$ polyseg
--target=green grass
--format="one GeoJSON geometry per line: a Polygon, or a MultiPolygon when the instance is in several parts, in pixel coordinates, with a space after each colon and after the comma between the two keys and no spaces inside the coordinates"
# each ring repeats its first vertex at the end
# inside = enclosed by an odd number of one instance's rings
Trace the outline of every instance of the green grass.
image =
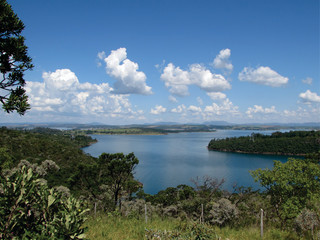
{"type": "Polygon", "coordinates": [[[153,220],[149,220],[147,224],[145,223],[144,219],[129,218],[123,217],[103,215],[101,214],[96,217],[90,217],[87,222],[86,225],[88,228],[87,236],[89,239],[100,240],[104,239],[109,240],[135,240],[135,239],[139,240],[144,239],[145,233],[145,229],[153,229],[168,230],[172,230],[179,225],[179,221],[176,219],[169,219],[163,220],[159,219],[153,220]]]}
{"type": "MultiPolygon", "coordinates": [[[[192,224],[188,222],[170,218],[163,219],[159,218],[149,220],[147,225],[143,219],[130,218],[100,214],[99,216],[89,218],[86,224],[88,228],[87,237],[92,240],[140,240],[145,239],[145,229],[152,230],[170,231],[180,229],[187,224],[192,224]]],[[[227,227],[221,228],[212,225],[212,230],[219,236],[221,240],[260,240],[260,227],[248,227],[239,229],[227,227]]],[[[294,240],[303,239],[305,238],[300,238],[293,232],[288,232],[273,228],[267,228],[264,231],[264,240],[294,240]]]]}

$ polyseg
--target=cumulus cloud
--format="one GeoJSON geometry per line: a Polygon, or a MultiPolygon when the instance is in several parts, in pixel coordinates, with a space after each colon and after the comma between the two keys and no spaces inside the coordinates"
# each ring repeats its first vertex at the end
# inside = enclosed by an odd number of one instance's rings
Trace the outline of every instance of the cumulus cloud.
{"type": "Polygon", "coordinates": [[[221,100],[226,99],[226,94],[219,92],[215,92],[217,93],[207,93],[208,96],[213,100],[221,100]]]}
{"type": "Polygon", "coordinates": [[[231,50],[227,48],[220,51],[219,53],[215,58],[213,62],[213,66],[218,69],[225,69],[231,72],[233,70],[233,66],[230,60],[229,59],[231,55],[231,50]]]}
{"type": "Polygon", "coordinates": [[[165,113],[167,109],[164,107],[160,105],[156,105],[155,108],[151,109],[150,113],[156,115],[158,115],[162,113],[165,113]]]}
{"type": "Polygon", "coordinates": [[[247,111],[246,110],[246,115],[247,113],[248,117],[252,118],[253,116],[253,114],[259,113],[266,114],[277,113],[276,108],[275,110],[275,106],[271,106],[270,108],[263,108],[262,106],[258,105],[254,105],[254,107],[249,107],[247,111]]]}
{"type": "Polygon", "coordinates": [[[308,104],[313,103],[320,103],[320,96],[317,95],[317,93],[312,92],[309,90],[305,91],[307,92],[301,93],[300,92],[299,96],[303,101],[304,102],[308,104]]]}
{"type": "Polygon", "coordinates": [[[132,110],[131,105],[128,99],[128,95],[117,95],[112,93],[113,89],[106,83],[98,84],[84,83],[80,83],[75,73],[68,69],[59,69],[54,72],[43,72],[43,82],[26,82],[26,89],[31,107],[31,112],[46,112],[59,115],[82,116],[118,117],[132,115],[139,115],[139,113],[132,110]]]}
{"type": "Polygon", "coordinates": [[[186,106],[183,104],[180,105],[176,108],[174,108],[170,111],[173,113],[185,113],[186,109],[186,106]]]}
{"type": "Polygon", "coordinates": [[[307,77],[307,78],[302,80],[303,83],[310,85],[312,84],[313,80],[311,77],[307,77]]]}
{"type": "Polygon", "coordinates": [[[114,84],[113,88],[114,93],[121,94],[137,94],[148,95],[152,94],[151,87],[147,86],[146,81],[146,76],[142,71],[138,71],[139,67],[138,64],[128,59],[127,56],[126,48],[119,48],[119,49],[111,51],[110,55],[106,57],[104,52],[98,53],[98,58],[103,59],[106,64],[106,73],[117,81],[114,84]]]}
{"type": "Polygon", "coordinates": [[[286,77],[284,77],[279,74],[270,68],[261,66],[256,69],[250,68],[251,67],[246,67],[239,73],[238,77],[240,81],[246,81],[255,83],[269,86],[274,87],[280,87],[286,84],[288,84],[287,83],[289,79],[286,77]]]}
{"type": "Polygon", "coordinates": [[[201,107],[193,106],[195,105],[190,105],[188,108],[188,110],[194,113],[198,113],[202,112],[202,111],[201,107]]]}
{"type": "Polygon", "coordinates": [[[204,111],[208,116],[219,115],[230,115],[228,114],[234,115],[238,115],[239,113],[238,106],[233,105],[233,103],[227,98],[218,103],[213,102],[212,105],[206,106],[204,110],[204,111]]]}
{"type": "Polygon", "coordinates": [[[194,64],[189,67],[189,70],[183,70],[179,67],[175,67],[171,62],[164,69],[161,78],[165,83],[165,87],[169,88],[169,92],[173,95],[182,97],[189,95],[188,86],[191,85],[195,85],[207,92],[213,92],[226,90],[231,88],[230,84],[222,75],[213,73],[204,67],[199,64],[194,64]]]}
{"type": "Polygon", "coordinates": [[[43,72],[42,76],[44,80],[46,88],[51,90],[63,91],[67,91],[76,87],[79,83],[78,79],[74,73],[68,69],[60,69],[53,72],[43,72]]]}

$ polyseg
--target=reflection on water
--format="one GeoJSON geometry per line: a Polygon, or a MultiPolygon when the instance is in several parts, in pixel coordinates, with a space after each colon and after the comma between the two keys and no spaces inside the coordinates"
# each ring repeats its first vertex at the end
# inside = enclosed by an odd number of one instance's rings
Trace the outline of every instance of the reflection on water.
{"type": "MultiPolygon", "coordinates": [[[[246,136],[251,134],[252,130],[222,130],[217,132],[207,133],[183,133],[164,135],[93,135],[98,141],[97,143],[85,148],[84,151],[96,157],[104,152],[113,153],[122,152],[127,154],[133,151],[140,162],[135,171],[135,177],[144,184],[144,189],[146,193],[153,194],[168,187],[183,184],[193,185],[189,180],[198,176],[201,177],[206,175],[220,179],[224,178],[226,181],[224,188],[230,190],[235,183],[239,186],[244,186],[258,188],[258,184],[254,183],[253,178],[249,175],[249,170],[254,170],[258,168],[272,168],[274,160],[286,161],[287,157],[283,156],[277,156],[246,154],[230,153],[210,151],[207,150],[207,145],[212,138],[221,138],[237,136],[246,136]]],[[[263,134],[271,134],[273,131],[262,131],[263,134]]]]}

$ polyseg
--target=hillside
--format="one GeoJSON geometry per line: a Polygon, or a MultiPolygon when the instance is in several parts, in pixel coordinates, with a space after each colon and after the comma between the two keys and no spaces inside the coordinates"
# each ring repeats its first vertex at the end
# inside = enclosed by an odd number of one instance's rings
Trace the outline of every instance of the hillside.
{"type": "Polygon", "coordinates": [[[213,139],[209,142],[208,149],[210,150],[230,152],[264,154],[287,155],[305,155],[309,153],[316,153],[320,151],[320,131],[291,131],[283,133],[279,132],[276,132],[271,135],[255,134],[245,137],[238,137],[222,139],[213,139]]]}
{"type": "Polygon", "coordinates": [[[88,145],[96,141],[90,137],[86,136],[79,136],[67,134],[65,132],[58,130],[43,128],[38,128],[26,131],[13,130],[2,127],[0,130],[0,167],[11,168],[15,166],[22,160],[27,160],[31,163],[35,163],[39,164],[45,160],[52,160],[60,167],[60,171],[49,175],[47,180],[50,186],[63,185],[73,190],[77,188],[77,184],[78,174],[76,170],[79,165],[92,162],[92,157],[84,153],[80,148],[88,145]]]}

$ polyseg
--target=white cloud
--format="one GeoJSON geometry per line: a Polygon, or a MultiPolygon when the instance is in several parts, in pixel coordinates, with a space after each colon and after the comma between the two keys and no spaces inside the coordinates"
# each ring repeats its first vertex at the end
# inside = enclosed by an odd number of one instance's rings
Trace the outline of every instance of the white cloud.
{"type": "Polygon", "coordinates": [[[305,91],[307,92],[301,93],[300,92],[299,96],[304,102],[308,104],[313,103],[320,103],[320,96],[317,95],[317,93],[314,93],[309,90],[305,91]]]}
{"type": "Polygon", "coordinates": [[[180,105],[176,108],[174,108],[170,111],[173,113],[184,113],[186,110],[186,106],[183,104],[180,105]]]}
{"type": "Polygon", "coordinates": [[[164,69],[162,74],[161,75],[161,79],[166,82],[165,83],[165,87],[170,88],[170,93],[177,96],[186,96],[190,93],[188,93],[188,88],[187,86],[191,84],[190,78],[189,77],[189,73],[186,71],[181,70],[179,67],[175,67],[172,63],[169,63],[164,69]]]}
{"type": "Polygon", "coordinates": [[[212,93],[207,93],[208,96],[213,100],[221,100],[226,99],[226,94],[219,92],[214,93],[214,92],[212,93]]]}
{"type": "Polygon", "coordinates": [[[202,112],[201,108],[193,105],[191,105],[188,107],[188,111],[190,111],[194,113],[198,113],[202,112]]]}
{"type": "Polygon", "coordinates": [[[179,101],[173,96],[171,94],[168,98],[170,102],[174,102],[175,103],[179,101]]]}
{"type": "Polygon", "coordinates": [[[297,116],[297,112],[296,111],[284,110],[283,113],[285,117],[296,117],[297,116]]]}
{"type": "Polygon", "coordinates": [[[287,83],[289,79],[286,77],[284,77],[279,74],[270,68],[262,66],[256,69],[254,69],[249,67],[245,67],[239,74],[238,77],[240,81],[246,81],[255,83],[269,86],[274,87],[280,87],[286,84],[288,84],[287,83]]]}
{"type": "Polygon", "coordinates": [[[103,60],[104,60],[105,57],[106,59],[106,55],[104,51],[100,52],[99,51],[97,55],[98,59],[103,60]]]}
{"type": "Polygon", "coordinates": [[[262,106],[258,105],[254,105],[254,107],[249,107],[247,111],[246,110],[246,115],[247,113],[248,117],[252,118],[253,116],[253,114],[261,113],[262,114],[268,114],[277,113],[276,108],[275,110],[275,106],[271,106],[270,108],[263,108],[262,106]]]}
{"type": "Polygon", "coordinates": [[[75,88],[79,83],[78,79],[74,73],[68,69],[59,69],[54,72],[45,72],[42,74],[43,80],[44,78],[45,85],[50,91],[55,90],[62,91],[66,91],[75,88]]]}
{"type": "MultiPolygon", "coordinates": [[[[139,67],[137,63],[133,62],[127,58],[126,48],[119,48],[119,49],[111,51],[110,55],[104,59],[106,64],[106,68],[107,74],[114,78],[116,81],[114,85],[114,93],[121,94],[138,94],[147,95],[152,94],[151,87],[147,86],[146,81],[146,76],[142,71],[138,71],[139,67]]],[[[100,53],[99,52],[98,57],[100,58],[104,57],[104,54],[100,53]]]]}
{"type": "Polygon", "coordinates": [[[218,69],[225,69],[231,72],[233,70],[233,66],[229,59],[229,58],[231,55],[231,50],[227,48],[220,51],[219,53],[215,58],[213,62],[213,66],[218,69]]]}
{"type": "Polygon", "coordinates": [[[161,78],[165,83],[165,85],[169,90],[170,93],[176,96],[180,96],[181,97],[189,95],[188,88],[189,85],[195,85],[207,92],[213,92],[226,90],[231,88],[230,84],[222,75],[218,74],[214,74],[204,67],[199,64],[194,64],[190,66],[188,71],[180,69],[180,67],[176,67],[170,62],[164,69],[161,78]]]}
{"type": "Polygon", "coordinates": [[[47,112],[54,115],[66,116],[83,117],[88,116],[92,117],[99,116],[101,121],[104,118],[135,116],[140,117],[141,113],[133,111],[127,95],[117,95],[112,93],[113,89],[106,83],[98,84],[84,83],[80,83],[76,75],[70,69],[59,69],[54,72],[47,72],[43,73],[44,82],[27,82],[26,89],[31,107],[30,114],[38,112],[47,112]]]}
{"type": "Polygon", "coordinates": [[[307,77],[307,78],[302,80],[303,83],[310,85],[312,84],[313,80],[311,77],[307,77]]]}
{"type": "Polygon", "coordinates": [[[104,51],[100,52],[98,52],[97,57],[98,57],[97,62],[97,66],[99,67],[103,66],[102,65],[101,61],[106,57],[106,55],[104,51]]]}
{"type": "Polygon", "coordinates": [[[232,102],[227,98],[222,101],[222,102],[218,104],[216,103],[211,103],[213,104],[205,107],[204,111],[208,116],[217,115],[229,115],[229,114],[233,115],[237,115],[240,113],[238,109],[238,106],[234,106],[232,102]]]}
{"type": "Polygon", "coordinates": [[[154,109],[151,109],[150,113],[156,115],[158,115],[162,113],[165,113],[167,109],[160,105],[156,105],[154,109]]]}

